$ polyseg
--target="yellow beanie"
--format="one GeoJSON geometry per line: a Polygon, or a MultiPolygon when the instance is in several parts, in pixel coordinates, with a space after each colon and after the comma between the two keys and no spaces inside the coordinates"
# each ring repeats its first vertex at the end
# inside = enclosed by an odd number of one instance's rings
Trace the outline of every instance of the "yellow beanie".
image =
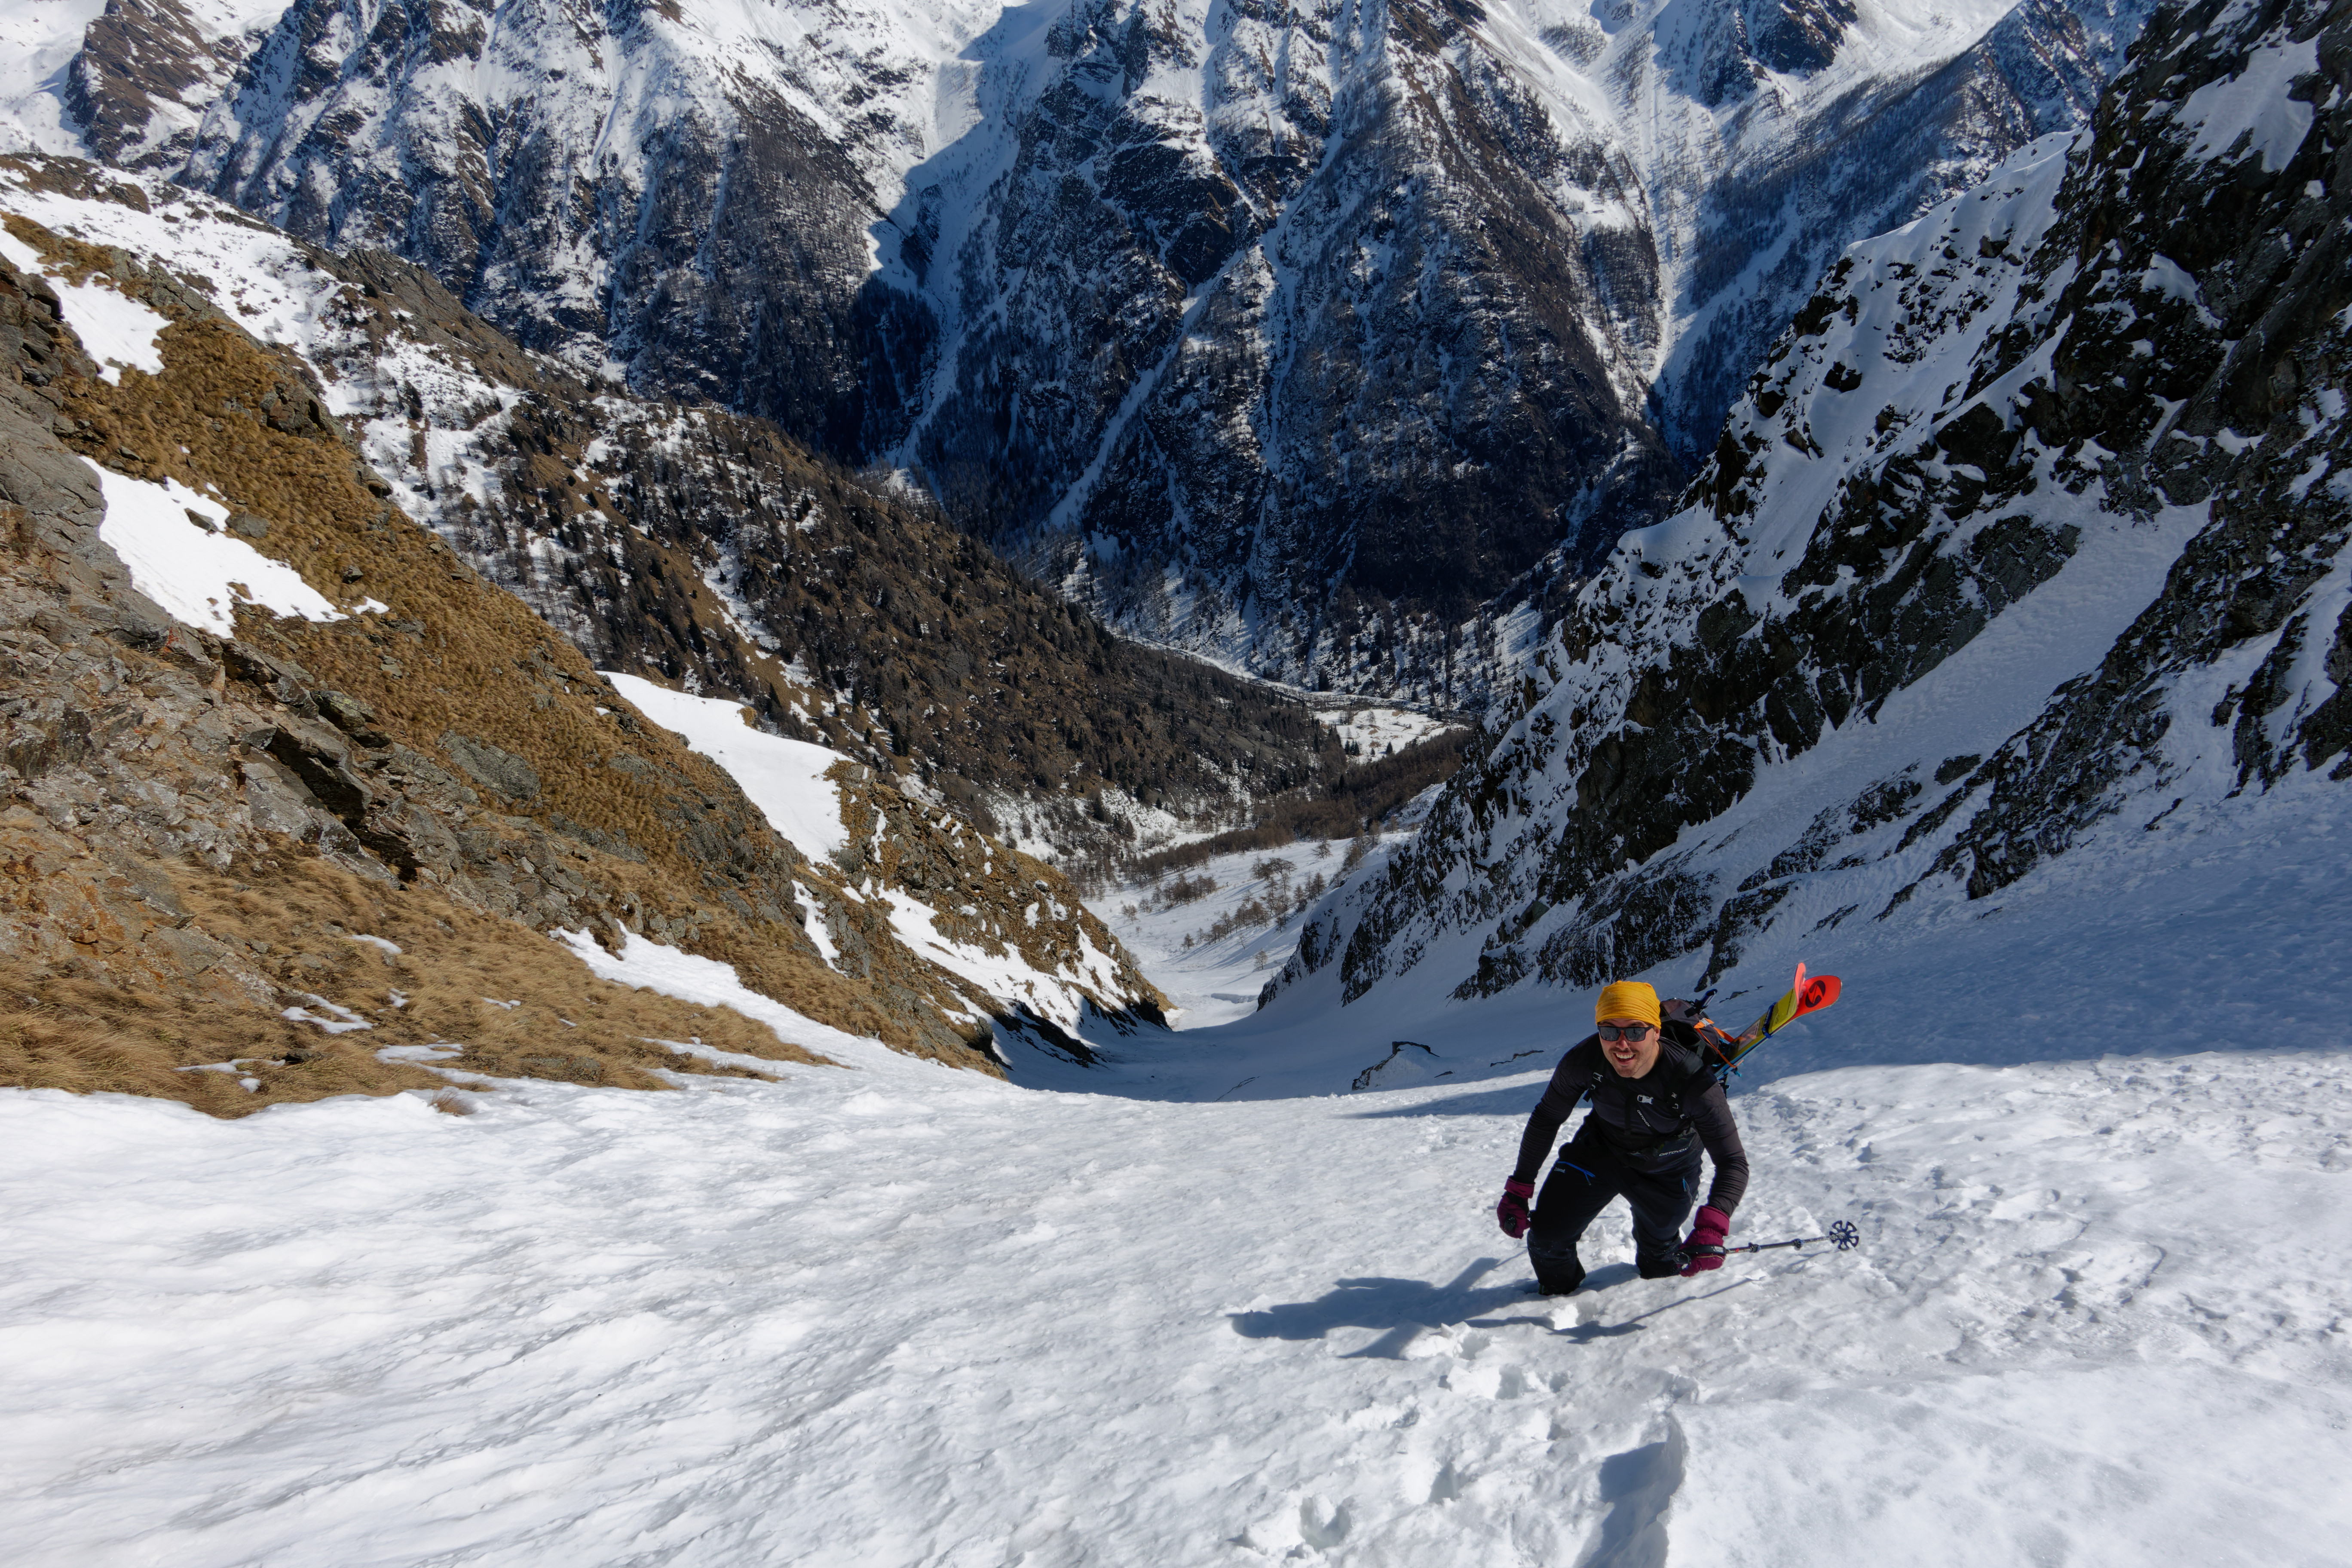
{"type": "Polygon", "coordinates": [[[1635,1019],[1657,1027],[1662,1021],[1660,1002],[1654,985],[1639,982],[1618,982],[1607,985],[1601,994],[1595,1008],[1596,1021],[1613,1019],[1635,1019]]]}

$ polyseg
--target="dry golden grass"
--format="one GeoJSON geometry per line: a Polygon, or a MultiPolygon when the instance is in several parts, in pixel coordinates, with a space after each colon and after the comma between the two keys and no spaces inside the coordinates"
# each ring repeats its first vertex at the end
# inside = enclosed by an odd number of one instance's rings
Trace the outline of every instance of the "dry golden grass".
{"type": "MultiPolygon", "coordinates": [[[[541,791],[526,803],[485,798],[493,811],[533,818],[575,845],[581,826],[625,841],[643,860],[585,852],[572,867],[606,895],[589,905],[628,910],[632,925],[669,920],[695,929],[691,950],[734,964],[745,984],[822,1022],[895,1047],[991,1073],[1002,1070],[943,1016],[962,1003],[895,941],[884,918],[858,905],[845,906],[838,918],[861,927],[873,972],[856,981],[828,967],[798,925],[746,911],[790,906],[795,856],[774,837],[722,772],[666,731],[635,720],[575,649],[517,599],[474,576],[440,541],[379,499],[352,449],[311,419],[308,372],[290,353],[263,348],[226,322],[162,300],[173,319],[159,336],[163,374],[124,371],[119,383],[61,377],[67,413],[79,426],[67,444],[110,468],[152,479],[176,479],[268,522],[260,551],[294,565],[311,584],[346,605],[373,596],[391,611],[321,625],[240,611],[240,636],[297,659],[320,683],[368,703],[387,734],[460,772],[438,742],[451,729],[521,756],[539,775],[541,791]],[[742,843],[772,849],[761,867],[720,866],[715,848],[742,843]],[[654,765],[646,770],[611,765],[625,752],[654,765]]],[[[574,1031],[533,1014],[546,1039],[534,1047],[495,1020],[469,1024],[486,1057],[509,1065],[562,1055],[574,1031]]],[[[10,216],[11,233],[78,273],[119,266],[108,254],[10,216]]],[[[499,921],[475,963],[494,964],[493,948],[548,945],[499,921]]],[[[651,1082],[624,1053],[611,1057],[604,1082],[651,1082]]],[[[443,1007],[433,1017],[456,1038],[460,1018],[443,1007]]]]}
{"type": "Polygon", "coordinates": [[[134,994],[97,982],[57,976],[14,959],[0,959],[0,1085],[85,1093],[119,1092],[175,1100],[219,1116],[242,1115],[271,1103],[349,1093],[383,1094],[446,1082],[416,1068],[378,1062],[369,1051],[256,1010],[236,1010],[165,996],[134,994]],[[263,1080],[258,1092],[244,1090],[236,1073],[179,1068],[248,1057],[247,1074],[263,1080]],[[309,1058],[285,1067],[270,1065],[293,1053],[309,1058]]]}
{"type": "MultiPolygon", "coordinates": [[[[671,1049],[671,1040],[785,1063],[824,1062],[751,1018],[602,980],[556,942],[457,904],[429,889],[388,889],[315,857],[281,856],[220,872],[185,862],[169,868],[197,928],[221,942],[262,945],[291,990],[311,994],[371,1023],[371,1028],[333,1035],[262,1006],[240,1007],[48,972],[21,960],[0,960],[0,1086],[156,1095],[225,1117],[247,1114],[270,1104],[446,1086],[447,1079],[421,1067],[378,1061],[374,1052],[394,1045],[443,1045],[463,1047],[436,1065],[483,1074],[642,1089],[671,1088],[655,1070],[755,1078],[766,1075],[671,1049]],[[396,955],[358,937],[374,936],[402,949],[396,955]],[[180,1069],[236,1062],[236,1072],[180,1069]]],[[[445,1093],[440,1108],[456,1110],[466,1102],[445,1093]]]]}
{"type": "Polygon", "coordinates": [[[666,1086],[646,1068],[760,1077],[742,1068],[720,1067],[653,1042],[678,1042],[785,1063],[815,1063],[823,1059],[780,1039],[765,1026],[742,1016],[603,980],[560,943],[496,917],[463,908],[429,889],[389,889],[319,858],[278,858],[268,873],[239,867],[229,875],[182,879],[182,898],[205,931],[271,941],[273,948],[325,961],[320,969],[294,959],[302,979],[287,981],[370,1019],[374,1028],[338,1037],[375,1046],[447,1043],[466,1048],[443,1065],[486,1073],[651,1089],[666,1086]],[[396,955],[360,937],[373,937],[402,949],[396,955]]]}

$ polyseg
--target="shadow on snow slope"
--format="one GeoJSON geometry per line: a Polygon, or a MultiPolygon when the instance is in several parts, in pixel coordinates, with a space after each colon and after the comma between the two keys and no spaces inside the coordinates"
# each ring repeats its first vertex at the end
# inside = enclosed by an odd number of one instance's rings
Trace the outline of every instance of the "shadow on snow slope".
{"type": "MultiPolygon", "coordinates": [[[[1339,1329],[1378,1330],[1378,1336],[1343,1359],[1406,1359],[1411,1343],[1423,1332],[1454,1323],[1482,1331],[1528,1325],[1578,1342],[1640,1332],[1644,1319],[1741,1287],[1741,1280],[1696,1295],[1678,1296],[1639,1314],[1606,1324],[1590,1321],[1560,1326],[1549,1313],[1486,1318],[1478,1315],[1533,1301],[1529,1281],[1520,1278],[1505,1286],[1481,1286],[1476,1282],[1503,1263],[1489,1256],[1476,1259],[1447,1284],[1383,1277],[1341,1278],[1319,1299],[1228,1313],[1234,1332],[1247,1339],[1319,1342],[1339,1329]]],[[[1598,1267],[1587,1277],[1580,1296],[1637,1278],[1633,1265],[1621,1262],[1598,1267]]]]}
{"type": "MultiPolygon", "coordinates": [[[[1987,1066],[2247,1048],[2343,1048],[2352,1041],[2352,832],[2341,791],[2317,787],[2214,824],[2118,827],[1990,899],[1873,919],[1869,910],[1791,942],[1770,934],[1723,983],[1711,1011],[1734,1026],[1759,1014],[1785,985],[1797,960],[1845,981],[1835,1008],[1801,1022],[1758,1052],[1735,1090],[1831,1068],[1948,1062],[1987,1066]]],[[[1341,1007],[1335,963],[1247,1019],[1189,1033],[1100,1031],[1101,1068],[1016,1059],[1014,1080],[1028,1087],[1163,1100],[1259,1100],[1339,1094],[1402,1039],[1425,1044],[1434,1059],[1410,1087],[1462,1083],[1470,1093],[1398,1107],[1367,1092],[1365,1115],[1455,1116],[1502,1113],[1533,1102],[1539,1079],[1590,1026],[1591,995],[1530,983],[1491,1001],[1454,1002],[1447,993],[1475,963],[1478,932],[1430,951],[1413,971],[1341,1007]]],[[[1643,973],[1667,995],[1692,992],[1706,956],[1703,950],[1643,973]]]]}

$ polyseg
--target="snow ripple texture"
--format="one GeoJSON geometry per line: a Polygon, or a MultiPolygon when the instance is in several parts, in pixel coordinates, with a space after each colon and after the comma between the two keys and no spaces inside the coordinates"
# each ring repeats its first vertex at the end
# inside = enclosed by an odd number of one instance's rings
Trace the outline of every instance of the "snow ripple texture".
{"type": "Polygon", "coordinates": [[[1297,1559],[1372,1563],[1711,1563],[1838,1561],[2322,1563],[2352,1520],[2352,1493],[2310,1480],[2343,1464],[2352,1283],[2300,1259],[2347,1231],[2352,1093],[2343,1055],[2243,1055],[2038,1066],[1858,1069],[1787,1081],[1739,1101],[1764,1184],[1739,1232],[1771,1237],[1854,1217],[1862,1251],[1763,1254],[1699,1284],[1633,1281],[1617,1215],[1603,1218],[1594,1290],[1555,1303],[1524,1294],[1525,1267],[1480,1223],[1538,1081],[1210,1107],[1037,1093],[868,1053],[862,1071],[806,1070],[784,1084],[664,1096],[513,1085],[463,1120],[407,1099],[329,1102],[222,1124],[173,1106],[38,1092],[0,1096],[10,1209],[0,1313],[12,1373],[0,1395],[0,1536],[16,1563],[1192,1563],[1297,1559]]]}

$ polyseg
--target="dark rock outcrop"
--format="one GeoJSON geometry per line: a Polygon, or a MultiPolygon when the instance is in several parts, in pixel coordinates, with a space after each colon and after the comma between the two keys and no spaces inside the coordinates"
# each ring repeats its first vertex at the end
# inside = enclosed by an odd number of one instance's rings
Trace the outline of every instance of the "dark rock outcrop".
{"type": "Polygon", "coordinates": [[[2226,7],[2219,0],[2159,18],[2080,138],[2023,156],[1910,229],[1853,247],[1751,381],[1675,522],[1624,540],[1605,574],[1581,593],[1488,755],[1463,771],[1381,886],[1324,911],[1296,970],[1339,961],[1350,1000],[1444,951],[1466,997],[1540,978],[1576,986],[1704,951],[1710,979],[1735,965],[1760,935],[1989,896],[2098,833],[2159,826],[2186,801],[2238,811],[2300,775],[2347,778],[2346,540],[2352,528],[2347,421],[2347,89],[2352,82],[2352,8],[2306,0],[2226,7]],[[1790,795],[1805,777],[1839,781],[1828,799],[1790,795]]]}

